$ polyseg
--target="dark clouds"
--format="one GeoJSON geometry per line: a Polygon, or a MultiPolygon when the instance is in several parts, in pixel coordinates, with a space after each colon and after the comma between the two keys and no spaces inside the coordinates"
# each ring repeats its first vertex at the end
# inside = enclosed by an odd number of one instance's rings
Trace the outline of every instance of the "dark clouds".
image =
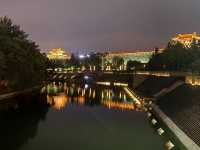
{"type": "Polygon", "coordinates": [[[178,33],[195,31],[200,33],[200,0],[0,0],[0,14],[10,16],[16,23],[21,25],[24,30],[30,34],[30,37],[38,43],[42,49],[49,49],[55,47],[63,47],[66,49],[71,48],[90,48],[103,49],[107,48],[118,49],[137,49],[150,48],[156,46],[160,46],[165,44],[173,34],[178,33]]]}

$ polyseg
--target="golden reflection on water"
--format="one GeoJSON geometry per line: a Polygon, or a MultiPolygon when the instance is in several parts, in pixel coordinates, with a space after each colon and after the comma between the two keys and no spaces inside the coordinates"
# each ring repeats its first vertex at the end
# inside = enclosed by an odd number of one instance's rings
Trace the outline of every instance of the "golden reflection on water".
{"type": "Polygon", "coordinates": [[[105,101],[104,101],[101,103],[110,109],[113,108],[118,108],[124,110],[134,110],[135,108],[135,104],[134,103],[130,103],[116,102],[109,100],[105,101]]]}
{"type": "Polygon", "coordinates": [[[54,83],[53,85],[48,85],[47,88],[47,101],[54,109],[59,110],[64,109],[68,103],[73,101],[77,104],[84,105],[86,104],[86,101],[88,101],[92,100],[94,103],[98,101],[100,102],[100,104],[110,109],[115,108],[125,110],[133,110],[137,109],[137,107],[135,103],[129,100],[129,103],[128,100],[128,96],[121,90],[117,91],[113,91],[113,89],[105,88],[98,89],[94,88],[89,88],[86,86],[87,88],[78,87],[72,86],[67,86],[67,84],[60,85],[60,83],[57,87],[54,83]]]}
{"type": "Polygon", "coordinates": [[[83,96],[79,96],[77,99],[78,104],[85,104],[85,97],[83,96]]]}
{"type": "Polygon", "coordinates": [[[65,107],[69,99],[70,98],[66,96],[65,93],[61,93],[61,94],[54,96],[47,95],[47,103],[51,105],[52,106],[54,106],[52,107],[56,109],[59,110],[65,107]]]}

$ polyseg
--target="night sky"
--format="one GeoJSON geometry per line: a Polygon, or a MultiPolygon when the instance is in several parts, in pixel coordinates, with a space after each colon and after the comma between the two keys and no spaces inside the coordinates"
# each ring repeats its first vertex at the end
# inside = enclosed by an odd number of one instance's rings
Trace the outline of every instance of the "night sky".
{"type": "Polygon", "coordinates": [[[29,33],[31,38],[39,44],[41,49],[45,50],[57,47],[62,47],[66,49],[92,48],[100,50],[107,49],[129,49],[133,50],[136,49],[153,48],[157,46],[161,47],[167,43],[170,37],[177,33],[186,33],[195,31],[200,34],[200,0],[0,0],[0,16],[6,15],[12,18],[17,24],[21,25],[24,30],[29,33]]]}

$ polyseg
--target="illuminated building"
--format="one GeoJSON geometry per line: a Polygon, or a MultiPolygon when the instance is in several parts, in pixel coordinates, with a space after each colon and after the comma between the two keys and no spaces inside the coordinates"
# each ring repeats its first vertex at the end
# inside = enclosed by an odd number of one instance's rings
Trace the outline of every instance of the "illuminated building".
{"type": "MultiPolygon", "coordinates": [[[[124,59],[124,63],[126,64],[129,60],[136,61],[138,61],[142,63],[148,63],[151,57],[155,51],[153,50],[140,50],[128,51],[124,50],[122,51],[118,51],[108,52],[106,56],[106,60],[109,60],[107,61],[112,62],[112,59],[115,57],[120,57],[124,59]]],[[[159,52],[163,51],[161,50],[161,48],[159,52]]]]}
{"type": "MultiPolygon", "coordinates": [[[[127,66],[126,65],[128,61],[137,61],[143,64],[143,67],[145,67],[145,64],[148,63],[152,56],[155,52],[155,50],[131,50],[133,51],[127,50],[129,51],[125,50],[119,50],[121,51],[117,51],[107,52],[105,58],[106,61],[103,64],[105,65],[101,68],[103,68],[108,71],[111,70],[113,64],[112,63],[114,57],[118,57],[123,58],[124,64],[123,63],[120,67],[119,65],[119,70],[126,70],[127,66]]],[[[160,53],[164,50],[162,49],[158,49],[158,51],[156,52],[160,53]]]]}
{"type": "Polygon", "coordinates": [[[175,44],[179,42],[183,44],[186,48],[190,48],[193,41],[196,43],[194,44],[200,45],[200,35],[199,37],[195,31],[194,33],[188,34],[178,34],[174,37],[171,39],[171,44],[175,44]]]}
{"type": "Polygon", "coordinates": [[[63,60],[70,59],[71,58],[71,54],[70,53],[65,51],[64,49],[60,48],[55,48],[51,50],[50,50],[48,54],[47,53],[47,57],[51,60],[63,60]]]}

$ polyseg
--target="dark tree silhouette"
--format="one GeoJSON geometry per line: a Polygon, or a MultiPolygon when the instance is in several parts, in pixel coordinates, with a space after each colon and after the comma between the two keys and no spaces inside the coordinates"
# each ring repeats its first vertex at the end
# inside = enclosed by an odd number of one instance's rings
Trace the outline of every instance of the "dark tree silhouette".
{"type": "Polygon", "coordinates": [[[191,65],[193,66],[193,70],[195,65],[197,68],[197,64],[199,64],[197,60],[199,59],[200,55],[200,49],[198,45],[199,44],[194,41],[193,41],[190,48],[185,47],[180,43],[179,42],[175,44],[168,43],[168,44],[166,48],[163,53],[155,53],[150,60],[147,68],[150,70],[157,70],[176,71],[187,71],[191,70],[191,65]],[[193,61],[197,63],[194,65],[193,61]]]}
{"type": "Polygon", "coordinates": [[[144,64],[140,63],[142,62],[129,60],[127,63],[127,71],[131,71],[142,70],[144,69],[144,64]]]}
{"type": "Polygon", "coordinates": [[[38,45],[34,42],[29,39],[28,40],[28,36],[23,30],[22,31],[18,25],[14,25],[11,20],[7,17],[1,17],[0,20],[0,72],[0,77],[4,76],[6,80],[10,81],[9,82],[9,86],[14,87],[25,87],[30,86],[41,83],[44,80],[45,76],[46,67],[48,59],[43,55],[40,52],[38,45]]]}

